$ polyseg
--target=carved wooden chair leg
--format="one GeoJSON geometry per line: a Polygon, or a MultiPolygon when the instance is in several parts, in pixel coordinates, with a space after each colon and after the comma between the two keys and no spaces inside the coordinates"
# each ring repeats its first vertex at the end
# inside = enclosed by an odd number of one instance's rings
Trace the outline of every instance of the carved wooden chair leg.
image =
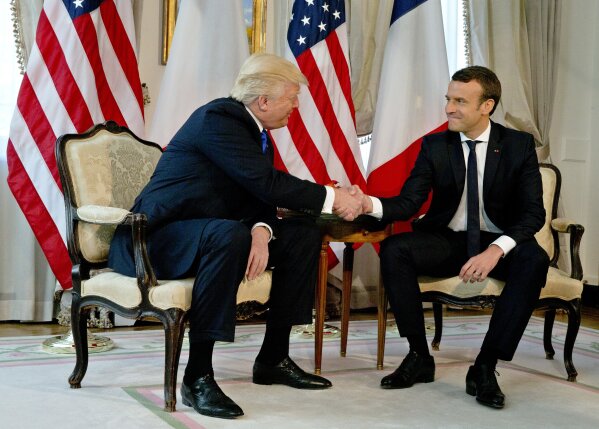
{"type": "Polygon", "coordinates": [[[71,388],[81,388],[81,382],[87,370],[88,364],[87,322],[87,315],[90,309],[81,309],[79,302],[79,297],[73,294],[73,300],[71,306],[71,328],[76,354],[76,364],[72,373],[69,377],[69,383],[71,388]]]}
{"type": "Polygon", "coordinates": [[[568,316],[568,324],[564,346],[564,362],[568,376],[568,381],[575,382],[578,374],[574,366],[572,359],[573,348],[579,329],[581,321],[580,306],[580,300],[576,303],[569,303],[565,309],[568,316]]]}
{"type": "Polygon", "coordinates": [[[544,323],[544,332],[543,339],[544,347],[546,355],[546,359],[554,359],[555,351],[552,345],[552,331],[554,323],[556,311],[555,309],[550,309],[545,312],[544,323]]]}
{"type": "Polygon", "coordinates": [[[439,349],[441,339],[442,335],[443,325],[443,316],[442,312],[443,308],[443,304],[434,302],[433,305],[433,309],[435,328],[435,332],[433,340],[431,346],[433,350],[438,351],[439,349]]]}
{"type": "Polygon", "coordinates": [[[163,322],[165,333],[165,364],[164,383],[165,411],[170,412],[176,411],[176,393],[178,365],[182,344],[185,326],[184,321],[185,313],[181,310],[171,310],[168,319],[163,322]]]}

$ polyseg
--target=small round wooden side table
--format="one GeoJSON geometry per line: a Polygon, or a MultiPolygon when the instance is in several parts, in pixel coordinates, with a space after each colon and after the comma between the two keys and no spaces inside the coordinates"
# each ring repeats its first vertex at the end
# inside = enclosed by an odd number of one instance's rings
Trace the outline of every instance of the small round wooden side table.
{"type": "MultiPolygon", "coordinates": [[[[315,305],[315,374],[321,374],[324,321],[326,298],[328,267],[328,257],[327,250],[330,242],[342,242],[346,244],[343,254],[342,303],[341,322],[341,336],[340,353],[342,357],[346,355],[352,281],[354,256],[353,243],[378,243],[392,234],[392,225],[386,225],[369,216],[359,216],[354,222],[344,221],[336,216],[323,214],[316,220],[322,231],[322,237],[315,305]]],[[[382,369],[383,355],[380,338],[385,336],[385,324],[379,320],[378,327],[377,368],[382,369]]],[[[378,318],[384,317],[381,308],[386,303],[378,302],[378,318]]],[[[379,278],[379,302],[384,295],[380,293],[382,283],[379,278]]]]}

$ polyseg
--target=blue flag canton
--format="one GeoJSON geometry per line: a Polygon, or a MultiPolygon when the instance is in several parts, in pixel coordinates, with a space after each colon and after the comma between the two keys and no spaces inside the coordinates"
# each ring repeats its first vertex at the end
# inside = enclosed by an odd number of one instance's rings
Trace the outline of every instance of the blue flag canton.
{"type": "Polygon", "coordinates": [[[345,22],[345,5],[344,0],[296,0],[293,6],[291,19],[287,35],[287,39],[292,52],[296,57],[306,50],[312,48],[314,45],[327,38],[329,34],[335,30],[345,22]]]}
{"type": "Polygon", "coordinates": [[[98,8],[104,0],[62,0],[72,20],[80,16],[91,12],[98,8]]]}
{"type": "Polygon", "coordinates": [[[393,7],[391,20],[390,25],[391,25],[398,19],[409,12],[427,1],[428,0],[395,0],[393,7]]]}

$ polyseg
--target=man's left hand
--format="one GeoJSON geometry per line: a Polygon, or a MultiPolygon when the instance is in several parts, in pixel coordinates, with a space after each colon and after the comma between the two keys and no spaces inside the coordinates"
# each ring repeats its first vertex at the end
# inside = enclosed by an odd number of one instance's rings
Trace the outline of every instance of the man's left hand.
{"type": "Polygon", "coordinates": [[[480,282],[484,281],[503,255],[503,251],[499,246],[492,244],[484,251],[477,255],[470,258],[461,269],[459,275],[460,279],[462,279],[464,283],[471,282],[480,282]]]}
{"type": "Polygon", "coordinates": [[[253,280],[263,272],[264,272],[267,266],[269,255],[268,242],[269,244],[270,234],[269,230],[263,227],[256,227],[251,231],[252,239],[251,247],[246,270],[246,275],[249,280],[253,280]]]}

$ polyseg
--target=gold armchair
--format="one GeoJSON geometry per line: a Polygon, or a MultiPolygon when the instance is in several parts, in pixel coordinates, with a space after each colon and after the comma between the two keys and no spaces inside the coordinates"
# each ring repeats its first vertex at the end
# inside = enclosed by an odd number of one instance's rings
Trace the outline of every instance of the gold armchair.
{"type": "MultiPolygon", "coordinates": [[[[543,201],[546,212],[545,224],[535,236],[538,242],[546,251],[550,259],[550,266],[546,284],[536,305],[536,309],[545,311],[544,336],[544,346],[547,359],[553,359],[555,352],[552,345],[551,337],[556,311],[561,308],[567,315],[568,323],[564,347],[564,362],[569,381],[576,381],[577,372],[572,361],[574,343],[580,327],[580,306],[583,287],[582,279],[583,275],[579,252],[579,247],[584,227],[567,219],[557,218],[557,208],[561,184],[561,176],[557,167],[549,164],[540,164],[543,187],[543,201]],[[571,271],[569,275],[557,267],[560,247],[558,233],[568,233],[570,240],[570,259],[571,271]]],[[[484,282],[464,284],[457,276],[450,278],[436,278],[423,276],[418,278],[423,302],[433,302],[435,333],[431,348],[438,351],[442,334],[442,308],[443,304],[461,307],[493,308],[496,300],[503,288],[504,282],[488,277],[484,282]]],[[[384,289],[379,288],[379,334],[379,351],[377,359],[380,368],[382,368],[385,338],[382,324],[386,323],[387,301],[384,289]]]]}
{"type": "MultiPolygon", "coordinates": [[[[68,250],[73,264],[72,273],[73,286],[71,312],[71,324],[76,353],[76,365],[68,380],[72,388],[79,388],[87,369],[88,353],[86,320],[90,307],[102,306],[123,317],[137,319],[151,316],[163,323],[165,334],[165,366],[164,381],[165,411],[175,411],[178,361],[181,351],[187,311],[190,307],[193,279],[157,280],[146,252],[145,235],[146,219],[144,214],[128,212],[135,198],[149,180],[162,153],[160,146],[137,138],[130,130],[111,121],[94,127],[85,133],[63,135],[57,141],[55,151],[65,199],[68,250]],[[120,223],[131,227],[137,277],[128,277],[112,271],[106,265],[111,241],[116,227],[120,223]]],[[[271,282],[270,271],[251,282],[241,282],[236,302],[255,301],[265,303],[269,297],[271,282]]]]}

